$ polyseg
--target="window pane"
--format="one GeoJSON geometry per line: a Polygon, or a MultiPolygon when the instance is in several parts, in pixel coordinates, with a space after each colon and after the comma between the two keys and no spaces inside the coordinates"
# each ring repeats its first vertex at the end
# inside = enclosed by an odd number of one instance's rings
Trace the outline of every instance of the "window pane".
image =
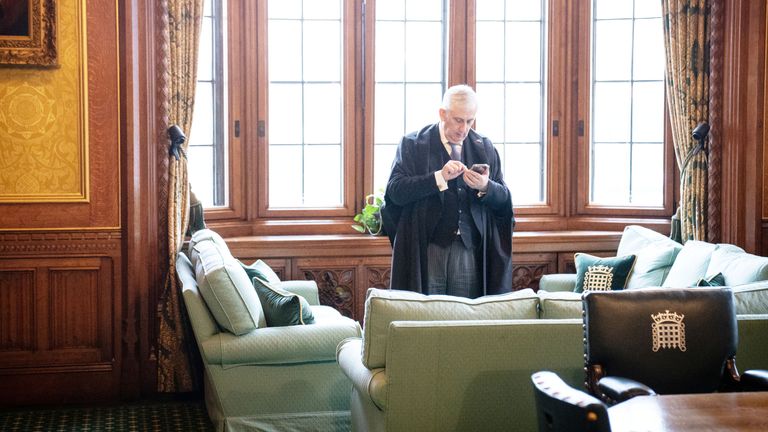
{"type": "MultiPolygon", "coordinates": [[[[596,19],[627,18],[632,18],[633,14],[633,6],[634,0],[595,0],[594,5],[594,15],[596,19]]],[[[655,2],[655,0],[641,0],[637,3],[650,3],[655,2]]]]}
{"type": "Polygon", "coordinates": [[[188,163],[188,169],[191,174],[189,179],[191,187],[198,199],[206,206],[211,206],[214,202],[214,195],[213,190],[214,180],[213,165],[211,162],[213,159],[213,146],[191,146],[187,149],[188,163]]]}
{"type": "Polygon", "coordinates": [[[375,73],[377,82],[399,82],[404,80],[405,72],[405,58],[404,54],[405,50],[405,26],[403,22],[379,22],[376,27],[375,54],[375,73]]]}
{"type": "Polygon", "coordinates": [[[478,99],[477,130],[488,136],[497,148],[504,162],[503,171],[512,192],[515,205],[540,204],[544,199],[544,166],[542,162],[544,147],[542,121],[545,111],[543,95],[545,58],[546,51],[542,37],[545,27],[543,19],[544,5],[539,1],[521,1],[507,0],[501,3],[493,0],[477,0],[477,14],[476,30],[479,37],[476,53],[476,71],[478,99]]]}
{"type": "Polygon", "coordinates": [[[376,192],[380,190],[385,190],[391,169],[391,166],[395,156],[397,148],[397,145],[390,145],[380,144],[375,147],[374,162],[374,187],[373,192],[376,192]]]}
{"type": "Polygon", "coordinates": [[[270,207],[300,207],[303,202],[303,192],[302,188],[303,180],[302,170],[303,160],[303,156],[302,152],[303,146],[298,145],[270,146],[269,153],[269,201],[270,207]]]}
{"type": "Polygon", "coordinates": [[[341,152],[341,145],[313,145],[305,147],[304,162],[304,206],[317,207],[340,206],[342,202],[341,165],[342,161],[341,152]]]}
{"type": "Polygon", "coordinates": [[[189,146],[202,145],[211,145],[215,142],[213,133],[215,117],[214,116],[213,91],[213,84],[209,82],[198,82],[195,95],[195,105],[193,113],[193,120],[189,138],[189,146]]]}
{"type": "Polygon", "coordinates": [[[337,84],[306,84],[304,88],[304,139],[306,144],[341,144],[341,126],[342,122],[341,103],[341,86],[337,84]]]}
{"type": "Polygon", "coordinates": [[[542,16],[542,8],[541,1],[531,0],[506,0],[506,20],[540,20],[542,16]]]}
{"type": "Polygon", "coordinates": [[[198,81],[209,81],[213,79],[213,42],[214,44],[212,29],[213,22],[212,18],[204,17],[202,20],[202,26],[199,41],[198,63],[197,76],[198,81]]]}
{"type": "Polygon", "coordinates": [[[506,127],[505,142],[541,142],[542,136],[541,119],[542,114],[540,85],[536,84],[508,84],[506,87],[506,114],[505,121],[506,127]]]}
{"type": "Polygon", "coordinates": [[[541,192],[543,189],[543,172],[541,162],[542,158],[541,147],[537,142],[532,144],[506,144],[504,154],[504,163],[503,172],[505,177],[505,181],[510,189],[512,196],[514,205],[541,203],[544,200],[541,192]]]}
{"type": "Polygon", "coordinates": [[[322,19],[339,20],[342,18],[341,5],[341,0],[305,0],[303,3],[303,19],[322,19]]]}
{"type": "Polygon", "coordinates": [[[302,127],[298,127],[303,119],[298,117],[301,113],[302,101],[302,88],[301,84],[270,84],[269,89],[269,138],[270,146],[278,144],[296,144],[301,143],[303,138],[302,127]]]}
{"type": "Polygon", "coordinates": [[[406,97],[405,101],[406,113],[405,120],[406,124],[405,133],[408,133],[420,129],[430,123],[435,123],[439,121],[439,115],[438,111],[442,101],[442,86],[439,84],[406,84],[406,97]]]}
{"type": "Polygon", "coordinates": [[[406,57],[406,81],[431,82],[439,82],[442,74],[442,33],[441,35],[442,24],[438,22],[406,22],[405,32],[406,36],[406,43],[405,47],[406,57]]]}
{"type": "Polygon", "coordinates": [[[631,87],[630,83],[621,82],[617,83],[611,82],[595,82],[593,92],[592,114],[593,118],[592,136],[593,142],[628,142],[630,138],[630,126],[632,102],[631,97],[631,87]]]}
{"type": "Polygon", "coordinates": [[[664,80],[665,58],[663,39],[663,30],[660,18],[651,19],[637,20],[635,26],[635,30],[633,72],[633,79],[638,80],[664,80]]]}
{"type": "Polygon", "coordinates": [[[331,21],[311,22],[307,21],[304,26],[304,64],[312,66],[304,68],[304,81],[341,81],[341,32],[340,21],[331,21]]]}
{"type": "Polygon", "coordinates": [[[632,140],[635,142],[653,142],[662,143],[664,140],[664,84],[660,81],[653,82],[638,82],[634,84],[632,102],[632,140]]]}
{"type": "Polygon", "coordinates": [[[394,144],[398,143],[405,132],[405,122],[404,84],[377,84],[375,91],[375,116],[374,141],[378,144],[394,144]]]}
{"type": "MultiPolygon", "coordinates": [[[[442,17],[442,8],[443,0],[420,0],[414,1],[406,2],[406,19],[411,20],[424,20],[441,21],[442,17]]],[[[384,3],[390,0],[383,0],[384,3]]]]}
{"type": "Polygon", "coordinates": [[[663,30],[660,15],[648,16],[661,8],[653,7],[633,8],[633,2],[622,2],[595,0],[595,16],[602,19],[593,22],[592,118],[591,139],[591,199],[593,204],[606,205],[663,206],[664,155],[664,64],[663,30]],[[644,15],[640,20],[632,14],[636,11],[644,15]]]}
{"type": "Polygon", "coordinates": [[[662,14],[662,2],[658,1],[635,1],[635,17],[638,18],[660,17],[662,14]]]}
{"type": "Polygon", "coordinates": [[[324,0],[317,3],[304,1],[301,16],[290,19],[275,19],[270,13],[267,36],[269,45],[268,61],[270,69],[268,106],[269,134],[269,207],[273,209],[310,207],[321,208],[338,208],[341,204],[343,178],[342,163],[343,142],[342,137],[342,86],[341,81],[342,41],[341,0],[324,0]],[[290,60],[284,63],[284,56],[290,60]]]}
{"type": "Polygon", "coordinates": [[[271,19],[287,18],[288,19],[300,19],[302,15],[302,0],[270,0],[268,3],[268,14],[271,19]]]}
{"type": "Polygon", "coordinates": [[[505,58],[503,54],[503,45],[498,43],[498,41],[504,40],[504,22],[483,22],[482,25],[478,25],[476,30],[477,36],[477,48],[476,78],[478,82],[494,81],[499,82],[503,80],[504,76],[505,58]]]}
{"type": "Polygon", "coordinates": [[[629,185],[630,175],[630,144],[622,143],[594,144],[593,161],[593,175],[592,202],[607,205],[630,205],[630,189],[629,185]]]}
{"type": "MultiPolygon", "coordinates": [[[[300,21],[292,21],[270,20],[269,27],[268,50],[268,55],[269,59],[268,64],[270,81],[301,81],[302,67],[301,55],[302,51],[302,30],[300,21]]],[[[276,3],[271,1],[270,4],[276,3]]]]}
{"type": "Polygon", "coordinates": [[[506,81],[540,81],[541,77],[543,48],[541,44],[541,22],[511,22],[506,25],[506,50],[505,54],[506,62],[506,81]]]}
{"type": "Polygon", "coordinates": [[[633,146],[632,163],[632,203],[636,205],[655,206],[663,206],[663,195],[658,192],[663,190],[664,173],[663,166],[664,150],[662,142],[657,144],[639,144],[633,146]]]}
{"type": "Polygon", "coordinates": [[[376,1],[375,41],[374,101],[373,125],[374,147],[373,152],[374,190],[385,186],[388,179],[395,150],[403,135],[439,121],[438,111],[445,86],[445,56],[446,42],[444,33],[443,12],[445,0],[434,0],[404,3],[400,0],[376,1]]]}
{"type": "MultiPolygon", "coordinates": [[[[381,1],[382,0],[376,2],[376,13],[375,17],[377,21],[382,20],[401,20],[405,19],[405,0],[387,0],[381,1]]],[[[378,31],[378,25],[377,27],[377,33],[378,31]]]]}
{"type": "Polygon", "coordinates": [[[614,21],[599,21],[595,23],[594,60],[595,67],[594,72],[595,79],[599,81],[612,80],[630,80],[632,70],[632,20],[618,20],[614,21]]]}

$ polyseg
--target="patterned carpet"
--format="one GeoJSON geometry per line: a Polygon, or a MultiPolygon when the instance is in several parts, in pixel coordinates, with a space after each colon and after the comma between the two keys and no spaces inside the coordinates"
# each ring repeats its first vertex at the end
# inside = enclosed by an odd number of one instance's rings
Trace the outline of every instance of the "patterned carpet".
{"type": "Polygon", "coordinates": [[[114,431],[125,432],[154,431],[160,432],[171,431],[209,432],[214,430],[201,401],[165,401],[161,402],[141,402],[133,404],[49,409],[30,408],[26,409],[0,409],[0,431],[45,432],[51,431],[60,432],[79,431],[86,432],[114,431]]]}

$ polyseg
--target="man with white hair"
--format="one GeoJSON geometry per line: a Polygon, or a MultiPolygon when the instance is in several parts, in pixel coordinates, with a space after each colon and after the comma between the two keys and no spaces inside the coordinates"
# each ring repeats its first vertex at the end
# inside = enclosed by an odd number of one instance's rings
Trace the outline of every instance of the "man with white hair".
{"type": "Polygon", "coordinates": [[[503,179],[500,156],[489,140],[472,129],[478,106],[475,91],[465,84],[448,88],[444,95],[442,105],[438,110],[440,121],[403,137],[396,153],[386,191],[382,213],[385,230],[393,246],[393,254],[390,287],[430,294],[445,294],[472,297],[512,291],[511,251],[514,222],[511,194],[503,179]]]}

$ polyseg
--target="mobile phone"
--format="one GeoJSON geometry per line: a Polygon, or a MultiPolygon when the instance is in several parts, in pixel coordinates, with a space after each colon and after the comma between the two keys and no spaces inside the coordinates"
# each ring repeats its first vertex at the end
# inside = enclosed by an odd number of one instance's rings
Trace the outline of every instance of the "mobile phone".
{"type": "Polygon", "coordinates": [[[473,164],[470,168],[471,170],[481,174],[483,174],[488,170],[489,166],[488,164],[480,163],[478,164],[473,164]]]}

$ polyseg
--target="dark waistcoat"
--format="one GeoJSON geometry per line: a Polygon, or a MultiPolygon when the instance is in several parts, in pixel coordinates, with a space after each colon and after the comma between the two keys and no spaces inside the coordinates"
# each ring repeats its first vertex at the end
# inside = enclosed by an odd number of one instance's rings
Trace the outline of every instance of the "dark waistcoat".
{"type": "MultiPolygon", "coordinates": [[[[471,248],[478,244],[480,239],[480,234],[471,216],[470,203],[470,193],[474,192],[472,189],[468,188],[461,175],[455,179],[448,181],[449,188],[443,192],[443,201],[442,212],[431,238],[430,241],[442,246],[449,246],[454,239],[457,231],[459,231],[463,242],[467,248],[471,248]]],[[[447,163],[450,158],[446,152],[444,156],[444,163],[447,163]]]]}

